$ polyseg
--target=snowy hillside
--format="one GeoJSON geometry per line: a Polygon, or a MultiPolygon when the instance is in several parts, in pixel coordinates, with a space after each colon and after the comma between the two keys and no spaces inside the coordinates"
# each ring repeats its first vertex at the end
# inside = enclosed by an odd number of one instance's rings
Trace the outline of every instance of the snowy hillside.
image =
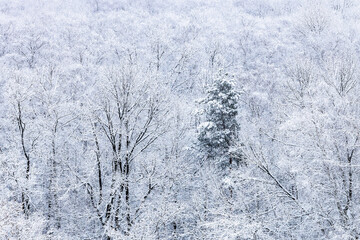
{"type": "Polygon", "coordinates": [[[347,240],[360,239],[360,2],[354,0],[75,0],[0,0],[0,239],[145,239],[193,240],[325,239],[347,240]]]}

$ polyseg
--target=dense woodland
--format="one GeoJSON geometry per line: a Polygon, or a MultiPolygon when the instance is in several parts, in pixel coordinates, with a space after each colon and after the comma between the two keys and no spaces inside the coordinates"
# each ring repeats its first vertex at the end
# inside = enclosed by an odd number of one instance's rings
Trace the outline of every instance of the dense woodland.
{"type": "Polygon", "coordinates": [[[1,0],[0,5],[0,239],[97,239],[101,240],[132,239],[204,240],[321,239],[351,240],[360,238],[360,80],[360,2],[355,0],[67,0],[1,0]]]}

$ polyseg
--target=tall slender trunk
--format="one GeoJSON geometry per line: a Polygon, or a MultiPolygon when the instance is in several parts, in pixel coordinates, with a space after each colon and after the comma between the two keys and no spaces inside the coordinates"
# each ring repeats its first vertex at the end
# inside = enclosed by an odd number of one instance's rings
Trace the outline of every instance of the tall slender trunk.
{"type": "Polygon", "coordinates": [[[52,229],[50,228],[60,229],[61,225],[60,223],[61,221],[58,210],[59,207],[57,191],[57,168],[58,168],[56,156],[57,155],[56,150],[56,144],[55,140],[56,136],[58,123],[58,118],[55,122],[53,130],[52,140],[51,145],[51,154],[49,164],[50,169],[49,182],[49,189],[48,210],[48,228],[52,229]]]}
{"type": "Polygon", "coordinates": [[[130,155],[129,157],[130,151],[130,139],[129,124],[127,120],[125,123],[126,134],[127,132],[126,139],[126,148],[125,165],[125,183],[124,183],[126,211],[127,235],[128,234],[130,234],[131,225],[130,204],[130,198],[129,181],[130,165],[129,167],[130,161],[130,155]]]}
{"type": "Polygon", "coordinates": [[[129,182],[129,169],[128,160],[127,162],[126,170],[125,183],[125,194],[126,210],[126,214],[127,230],[127,234],[129,234],[130,233],[131,225],[130,205],[130,199],[129,182]]]}
{"type": "Polygon", "coordinates": [[[103,196],[103,188],[102,177],[102,173],[100,157],[100,148],[99,143],[95,130],[95,124],[91,123],[94,139],[96,148],[96,152],[97,170],[98,174],[97,174],[98,179],[99,191],[99,197],[98,204],[99,206],[102,202],[103,196]]]}
{"type": "Polygon", "coordinates": [[[25,175],[26,181],[26,185],[23,190],[21,194],[21,198],[23,211],[26,217],[27,219],[30,213],[30,206],[28,192],[28,188],[27,184],[29,183],[30,173],[30,158],[29,154],[26,149],[25,144],[25,126],[26,126],[22,119],[22,114],[21,105],[19,101],[17,104],[18,110],[18,114],[17,118],[18,128],[20,132],[21,141],[22,151],[26,160],[26,170],[25,175]]]}

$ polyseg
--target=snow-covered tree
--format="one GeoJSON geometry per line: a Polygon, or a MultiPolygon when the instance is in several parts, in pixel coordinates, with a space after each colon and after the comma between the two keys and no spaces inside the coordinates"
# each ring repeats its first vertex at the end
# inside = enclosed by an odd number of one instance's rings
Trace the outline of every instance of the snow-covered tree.
{"type": "Polygon", "coordinates": [[[226,162],[231,166],[233,162],[239,163],[241,160],[241,155],[238,155],[239,151],[234,151],[237,144],[237,138],[239,127],[237,120],[238,110],[238,94],[234,88],[234,81],[226,74],[222,74],[220,73],[218,77],[208,89],[206,98],[201,101],[204,107],[203,110],[205,117],[205,121],[200,124],[198,137],[200,149],[201,152],[206,153],[206,157],[209,159],[219,159],[222,163],[226,162]]]}

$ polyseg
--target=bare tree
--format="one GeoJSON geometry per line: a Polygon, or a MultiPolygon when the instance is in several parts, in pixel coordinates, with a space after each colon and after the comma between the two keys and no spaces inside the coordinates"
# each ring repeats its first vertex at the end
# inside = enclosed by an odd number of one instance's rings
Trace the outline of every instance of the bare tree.
{"type": "Polygon", "coordinates": [[[95,196],[94,187],[88,183],[88,189],[93,207],[95,208],[102,225],[107,226],[126,235],[130,234],[131,228],[134,223],[141,214],[141,209],[142,205],[152,193],[157,186],[149,178],[146,184],[146,189],[140,197],[135,195],[132,190],[134,178],[138,173],[135,172],[141,164],[152,164],[148,160],[144,159],[145,153],[164,132],[165,123],[163,122],[165,114],[161,97],[152,92],[147,83],[139,84],[138,77],[132,64],[120,69],[105,70],[104,78],[99,81],[101,90],[99,95],[102,99],[99,104],[95,104],[96,107],[93,112],[93,119],[91,124],[97,164],[97,201],[95,201],[95,196]],[[104,177],[102,167],[111,172],[111,179],[104,177]],[[105,210],[103,215],[100,209],[104,204],[105,210]],[[108,162],[111,162],[111,167],[104,165],[108,162]]]}

